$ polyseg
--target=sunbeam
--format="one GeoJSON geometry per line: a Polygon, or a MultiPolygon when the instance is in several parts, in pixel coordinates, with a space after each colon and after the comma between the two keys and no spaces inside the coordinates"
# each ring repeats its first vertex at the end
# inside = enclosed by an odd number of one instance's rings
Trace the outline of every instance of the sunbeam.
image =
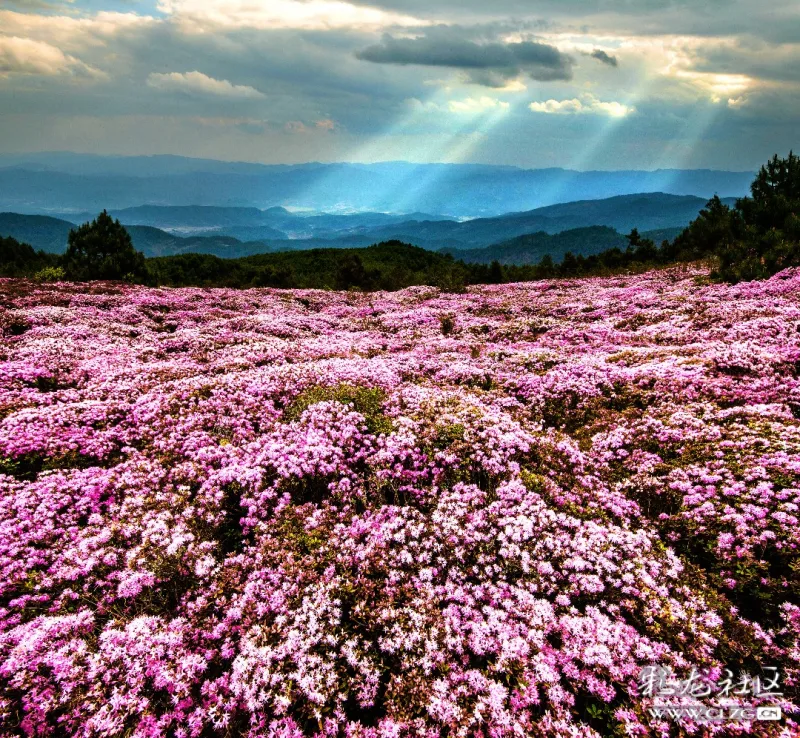
{"type": "Polygon", "coordinates": [[[724,110],[725,104],[718,101],[707,100],[694,105],[690,114],[684,121],[678,132],[671,135],[661,151],[659,159],[655,162],[654,169],[664,173],[659,181],[659,189],[663,191],[669,191],[679,175],[676,170],[691,166],[694,162],[694,158],[698,147],[705,137],[708,131],[724,110]]]}
{"type": "MultiPolygon", "coordinates": [[[[410,165],[382,172],[381,182],[372,195],[372,207],[388,212],[408,213],[412,203],[428,190],[434,187],[445,169],[437,167],[426,167],[423,175],[413,163],[432,163],[453,164],[466,162],[494,128],[504,119],[511,109],[510,103],[487,95],[457,99],[447,88],[437,91],[424,101],[415,99],[406,101],[407,114],[401,117],[381,136],[377,136],[349,154],[349,161],[365,163],[389,162],[401,159],[410,165]]],[[[324,192],[330,187],[332,174],[326,174],[305,193],[305,200],[314,201],[316,192],[324,192]]]]}

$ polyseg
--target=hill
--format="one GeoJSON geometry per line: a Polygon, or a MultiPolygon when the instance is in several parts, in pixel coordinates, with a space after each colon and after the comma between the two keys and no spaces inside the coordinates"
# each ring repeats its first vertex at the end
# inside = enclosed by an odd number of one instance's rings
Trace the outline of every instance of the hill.
{"type": "MultiPolygon", "coordinates": [[[[286,233],[270,226],[283,214],[292,215],[282,208],[276,208],[277,213],[254,208],[199,206],[161,206],[145,205],[139,207],[110,211],[110,215],[125,224],[151,226],[164,230],[183,231],[189,233],[195,232],[218,231],[226,227],[243,226],[261,228],[263,233],[262,237],[277,239],[287,239],[286,233]]],[[[85,220],[89,214],[83,214],[80,219],[85,220]]]]}
{"type": "Polygon", "coordinates": [[[0,209],[30,212],[50,212],[54,209],[76,213],[128,208],[144,204],[184,206],[200,205],[266,208],[277,206],[326,212],[433,212],[458,217],[494,217],[510,211],[525,211],[566,201],[647,192],[697,196],[707,199],[716,192],[722,197],[744,196],[754,173],[704,170],[612,171],[583,172],[560,169],[522,169],[514,167],[465,164],[416,164],[404,162],[271,165],[219,162],[168,157],[96,157],[60,154],[0,156],[0,209]]]}
{"type": "MultiPolygon", "coordinates": [[[[181,237],[150,226],[124,224],[130,234],[136,249],[148,256],[161,256],[191,252],[217,255],[223,257],[232,258],[269,251],[271,246],[263,242],[243,242],[230,236],[207,236],[181,237]]],[[[47,216],[0,213],[0,236],[11,237],[22,243],[30,244],[34,249],[60,255],[66,250],[69,231],[77,225],[72,222],[47,216]]]]}
{"type": "Polygon", "coordinates": [[[495,218],[480,218],[462,222],[440,221],[409,222],[371,229],[367,233],[375,239],[395,238],[434,249],[469,249],[500,243],[525,235],[541,232],[555,234],[570,230],[595,226],[606,226],[625,234],[634,228],[644,231],[659,229],[681,229],[694,219],[707,202],[703,198],[671,195],[666,193],[647,193],[613,197],[600,200],[587,200],[545,207],[519,213],[511,213],[495,218]]]}
{"type": "Polygon", "coordinates": [[[396,289],[411,285],[428,284],[443,284],[453,280],[464,282],[468,277],[469,269],[449,255],[436,253],[408,244],[393,241],[373,245],[365,248],[319,249],[261,254],[235,259],[221,259],[212,255],[186,254],[149,259],[148,268],[156,283],[178,286],[188,285],[269,286],[307,288],[327,288],[396,289]]]}
{"type": "MultiPolygon", "coordinates": [[[[461,222],[421,213],[404,217],[384,213],[299,215],[282,208],[173,207],[147,206],[109,212],[129,228],[135,246],[149,257],[194,252],[229,258],[275,251],[357,248],[380,242],[401,241],[435,251],[444,251],[468,258],[466,253],[497,245],[492,251],[471,254],[470,258],[525,264],[549,252],[556,259],[568,251],[588,255],[609,247],[614,238],[607,229],[618,231],[614,245],[625,245],[621,235],[635,227],[644,233],[658,229],[651,237],[658,242],[672,238],[697,215],[706,203],[702,198],[655,193],[648,193],[556,205],[492,218],[480,218],[461,222]],[[600,225],[606,229],[573,234],[551,242],[541,236],[594,228],[600,225]],[[526,240],[508,243],[524,236],[526,240]]],[[[63,250],[72,222],[47,216],[0,214],[0,233],[31,244],[35,248],[58,253],[63,250]]],[[[73,222],[82,222],[95,216],[80,213],[73,222]]]]}
{"type": "MultiPolygon", "coordinates": [[[[260,217],[248,209],[225,208],[158,208],[147,213],[165,213],[160,222],[172,224],[172,232],[182,236],[186,234],[228,236],[247,242],[265,241],[275,250],[357,247],[383,241],[399,240],[433,250],[475,249],[507,241],[520,236],[542,232],[550,234],[603,225],[625,234],[635,227],[642,231],[660,230],[654,240],[671,239],[696,216],[707,202],[703,198],[662,193],[644,193],[568,203],[494,217],[462,221],[418,213],[407,217],[380,213],[299,215],[279,208],[263,211],[260,217]],[[217,210],[221,212],[217,224],[204,231],[198,223],[213,223],[217,210]],[[278,228],[290,238],[275,238],[273,230],[278,228]],[[251,223],[235,222],[241,212],[251,223]],[[258,217],[270,225],[254,225],[258,217]]],[[[113,211],[123,223],[131,222],[132,211],[113,211]]]]}
{"type": "Polygon", "coordinates": [[[444,252],[470,263],[488,264],[494,261],[511,265],[530,265],[539,263],[542,258],[549,255],[554,261],[560,261],[568,251],[576,255],[590,256],[612,248],[624,248],[627,244],[627,239],[617,231],[606,226],[594,226],[587,228],[574,229],[553,235],[543,232],[523,235],[485,248],[464,250],[449,249],[444,252]]]}
{"type": "MultiPolygon", "coordinates": [[[[177,235],[229,236],[244,241],[287,240],[335,240],[347,234],[356,234],[352,245],[359,245],[359,235],[368,232],[371,228],[405,222],[454,220],[446,216],[424,213],[396,214],[372,212],[350,213],[346,214],[309,212],[295,213],[279,206],[260,210],[256,208],[202,206],[144,206],[109,211],[110,215],[125,224],[155,227],[177,235]]],[[[74,223],[81,223],[92,219],[95,214],[87,212],[64,215],[64,219],[74,223]]]]}
{"type": "Polygon", "coordinates": [[[51,253],[62,253],[66,248],[68,235],[74,224],[68,221],[52,217],[36,215],[27,215],[15,213],[0,213],[0,236],[13,238],[20,242],[31,245],[35,250],[41,250],[51,253]]]}
{"type": "Polygon", "coordinates": [[[149,257],[165,256],[189,253],[211,254],[224,258],[236,258],[270,251],[271,247],[263,241],[250,241],[244,242],[234,237],[222,235],[204,236],[180,236],[149,226],[126,225],[135,247],[149,257]]]}

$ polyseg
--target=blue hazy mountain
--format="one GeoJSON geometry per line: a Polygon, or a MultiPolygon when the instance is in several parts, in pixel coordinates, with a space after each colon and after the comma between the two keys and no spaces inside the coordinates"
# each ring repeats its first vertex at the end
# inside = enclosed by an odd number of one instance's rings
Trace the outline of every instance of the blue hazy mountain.
{"type": "MultiPolygon", "coordinates": [[[[228,257],[235,257],[267,252],[271,250],[270,246],[263,242],[248,243],[229,236],[201,236],[181,237],[150,226],[126,225],[135,247],[147,256],[162,256],[184,253],[205,253],[228,257]]],[[[66,249],[69,231],[75,227],[75,222],[44,216],[10,213],[0,213],[0,236],[11,237],[21,242],[50,253],[63,253],[66,249]]]]}
{"type": "MultiPolygon", "coordinates": [[[[539,232],[553,234],[572,229],[601,225],[625,233],[636,227],[640,230],[672,229],[685,227],[706,203],[704,198],[656,193],[643,193],[596,200],[589,200],[555,205],[520,213],[510,213],[502,216],[461,221],[421,213],[405,216],[378,213],[338,214],[296,214],[279,207],[262,211],[253,208],[183,207],[146,206],[110,212],[123,223],[154,226],[181,235],[229,236],[244,241],[272,241],[289,238],[293,243],[282,246],[285,250],[306,247],[335,246],[358,246],[388,240],[400,240],[430,248],[472,248],[500,242],[522,235],[539,232]]],[[[70,216],[76,222],[82,219],[70,216]]]]}
{"type": "Polygon", "coordinates": [[[62,153],[0,156],[0,210],[44,214],[96,212],[104,208],[118,210],[147,204],[177,206],[200,205],[267,209],[275,206],[332,213],[369,211],[380,213],[438,213],[460,218],[491,217],[576,200],[600,199],[623,194],[658,192],[677,195],[736,197],[745,195],[754,173],[705,170],[610,171],[581,172],[561,169],[535,169],[467,164],[412,164],[407,162],[279,165],[233,163],[168,156],[144,157],[104,157],[62,153]]]}
{"type": "MultiPolygon", "coordinates": [[[[467,262],[489,264],[493,261],[513,265],[527,265],[539,263],[544,256],[548,255],[556,262],[560,262],[568,251],[574,255],[590,256],[614,248],[625,249],[628,245],[628,239],[620,232],[607,226],[592,226],[572,229],[553,234],[542,232],[537,232],[516,237],[507,241],[476,249],[446,249],[442,251],[467,262]]],[[[659,243],[663,240],[673,240],[682,229],[681,228],[646,231],[640,235],[659,243]]]]}
{"type": "Polygon", "coordinates": [[[51,253],[63,253],[66,247],[69,231],[74,227],[74,223],[54,217],[12,213],[0,213],[0,236],[14,238],[22,243],[27,243],[37,250],[41,250],[51,253]]]}
{"type": "Polygon", "coordinates": [[[429,248],[472,248],[494,244],[528,234],[539,232],[554,234],[568,230],[593,226],[606,226],[625,234],[634,228],[644,231],[684,227],[695,218],[707,201],[703,198],[656,193],[645,193],[634,195],[619,196],[600,200],[589,200],[551,206],[520,213],[513,213],[493,218],[481,218],[460,222],[436,221],[399,223],[392,226],[369,229],[369,234],[377,241],[397,239],[429,248]]]}
{"type": "MultiPolygon", "coordinates": [[[[361,247],[382,241],[399,240],[432,250],[473,251],[472,256],[481,261],[497,258],[512,263],[529,263],[528,252],[538,254],[550,242],[554,256],[567,250],[588,255],[594,247],[589,243],[591,233],[575,234],[576,229],[605,228],[594,232],[603,248],[622,244],[620,235],[636,228],[643,232],[655,231],[654,239],[669,238],[695,218],[706,201],[702,198],[655,193],[646,193],[562,204],[491,218],[480,218],[464,221],[436,219],[418,213],[418,219],[375,213],[344,215],[300,215],[281,208],[263,210],[242,207],[146,206],[110,212],[129,229],[135,246],[149,256],[191,252],[208,253],[226,257],[265,252],[323,248],[361,247]],[[583,244],[579,249],[563,246],[565,239],[549,241],[540,237],[568,231],[583,244]],[[480,254],[473,250],[499,245],[497,250],[480,254]],[[608,240],[613,231],[619,238],[612,242],[608,240]]],[[[95,216],[87,213],[60,219],[47,216],[0,213],[0,235],[13,237],[45,251],[59,252],[65,249],[69,230],[76,224],[95,216]]]]}
{"type": "MultiPolygon", "coordinates": [[[[125,224],[153,226],[180,235],[228,235],[243,241],[261,240],[318,238],[336,238],[346,233],[361,233],[373,228],[409,221],[446,220],[443,216],[420,213],[401,215],[367,212],[349,214],[293,213],[279,206],[261,210],[256,208],[201,206],[160,206],[146,205],[118,210],[109,210],[110,214],[125,224]]],[[[76,222],[81,222],[94,217],[90,212],[64,218],[76,222]]]]}

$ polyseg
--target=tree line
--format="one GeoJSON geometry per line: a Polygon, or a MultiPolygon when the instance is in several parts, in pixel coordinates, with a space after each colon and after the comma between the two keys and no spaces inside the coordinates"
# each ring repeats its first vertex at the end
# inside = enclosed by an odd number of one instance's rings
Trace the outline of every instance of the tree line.
{"type": "Polygon", "coordinates": [[[786,159],[775,156],[760,169],[751,186],[751,194],[729,207],[715,195],[694,221],[673,240],[657,245],[634,229],[628,236],[627,249],[612,248],[587,257],[567,253],[559,264],[548,255],[535,265],[474,264],[393,240],[362,249],[324,249],[264,254],[234,259],[202,254],[185,254],[147,259],[135,249],[126,229],[104,211],[93,221],[70,231],[67,250],[62,256],[42,252],[9,238],[0,238],[0,276],[32,277],[41,281],[109,279],[152,285],[358,289],[365,291],[401,289],[413,285],[427,284],[458,292],[471,284],[491,284],[552,278],[610,274],[644,270],[669,264],[707,260],[713,264],[713,277],[730,282],[765,278],[789,266],[800,265],[800,158],[791,151],[786,159]]]}

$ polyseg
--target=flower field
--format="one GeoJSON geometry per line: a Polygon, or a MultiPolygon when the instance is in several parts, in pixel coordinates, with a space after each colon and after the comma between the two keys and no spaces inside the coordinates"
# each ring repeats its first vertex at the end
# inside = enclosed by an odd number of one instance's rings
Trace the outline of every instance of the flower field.
{"type": "Polygon", "coordinates": [[[799,735],[791,710],[800,689],[800,269],[736,286],[709,284],[700,271],[681,268],[632,276],[472,288],[464,295],[427,288],[371,294],[314,291],[159,289],[96,283],[90,286],[0,282],[0,735],[183,738],[194,736],[409,738],[536,736],[799,735]],[[719,675],[779,668],[784,720],[697,725],[654,717],[636,686],[641,667],[655,664],[719,675]]]}

